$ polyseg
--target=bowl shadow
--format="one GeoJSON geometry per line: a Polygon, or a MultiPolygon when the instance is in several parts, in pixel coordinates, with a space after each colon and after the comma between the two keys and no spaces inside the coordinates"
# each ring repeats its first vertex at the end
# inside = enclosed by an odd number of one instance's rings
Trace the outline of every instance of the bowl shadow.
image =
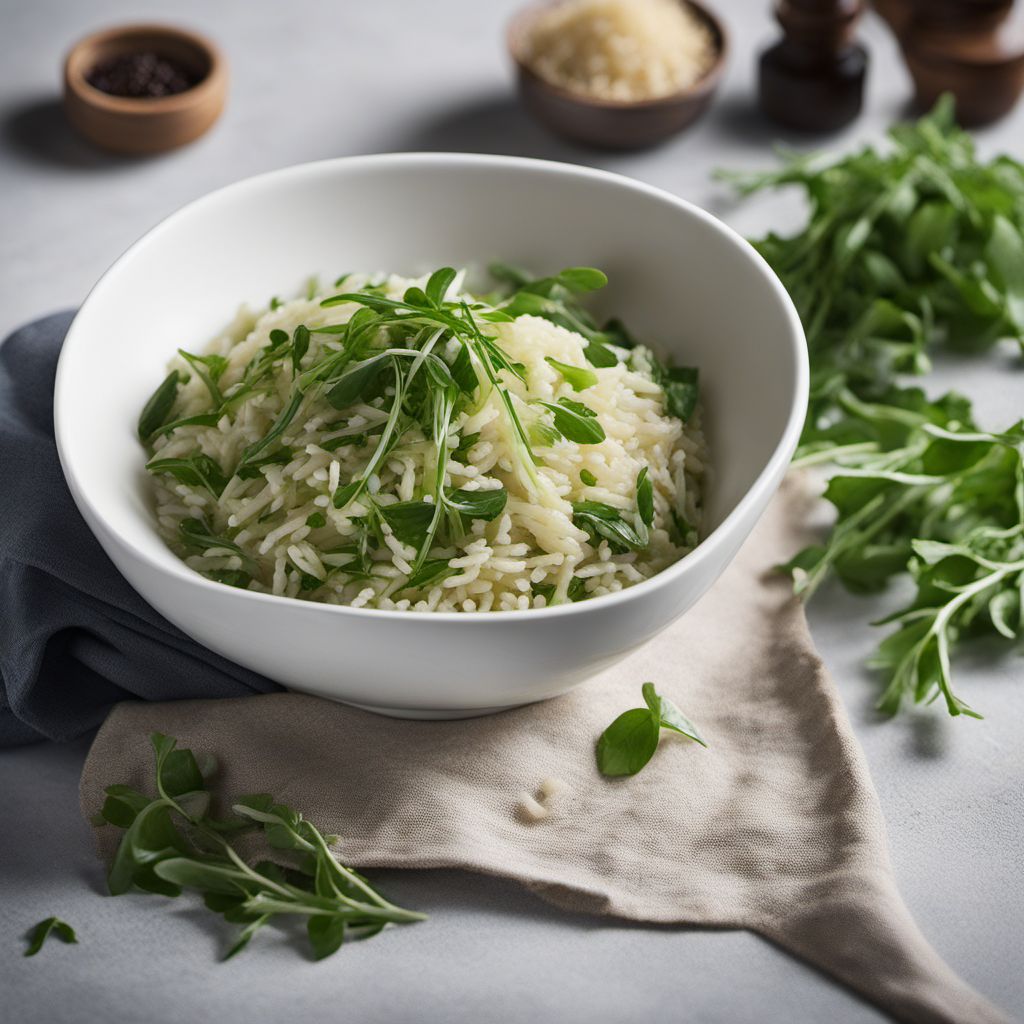
{"type": "Polygon", "coordinates": [[[575,163],[590,163],[600,158],[602,151],[581,146],[558,138],[531,118],[514,94],[497,93],[443,110],[415,124],[409,132],[381,151],[432,151],[476,153],[529,157],[575,163]]]}

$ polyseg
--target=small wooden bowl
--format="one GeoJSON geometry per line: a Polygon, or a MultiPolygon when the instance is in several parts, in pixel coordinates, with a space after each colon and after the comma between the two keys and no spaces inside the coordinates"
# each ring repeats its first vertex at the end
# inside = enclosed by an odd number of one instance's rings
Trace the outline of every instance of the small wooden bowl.
{"type": "Polygon", "coordinates": [[[619,101],[597,98],[552,84],[537,74],[523,58],[523,42],[527,28],[548,3],[535,4],[519,12],[510,23],[507,38],[509,52],[516,66],[520,96],[527,109],[542,123],[556,133],[574,141],[602,148],[625,150],[652,146],[685,129],[700,117],[709,106],[719,83],[727,58],[728,40],[723,24],[709,9],[694,0],[682,0],[711,31],[715,48],[714,61],[700,79],[684,90],[651,100],[619,101]]]}
{"type": "Polygon", "coordinates": [[[223,110],[227,86],[226,62],[215,45],[198,34],[168,26],[140,24],[101,31],[80,40],[69,52],[64,64],[64,104],[69,121],[83,136],[104,149],[125,154],[152,154],[172,149],[194,140],[209,129],[223,110]],[[91,85],[85,76],[98,64],[114,57],[141,52],[154,52],[188,66],[200,79],[197,84],[182,92],[164,97],[121,97],[108,94],[91,85]]]}

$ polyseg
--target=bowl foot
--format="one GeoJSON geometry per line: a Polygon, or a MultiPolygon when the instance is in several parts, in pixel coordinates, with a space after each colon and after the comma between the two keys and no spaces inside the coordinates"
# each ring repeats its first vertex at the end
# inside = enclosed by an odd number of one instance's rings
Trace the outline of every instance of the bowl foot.
{"type": "Polygon", "coordinates": [[[353,702],[341,702],[368,712],[388,717],[417,720],[455,720],[486,716],[526,705],[520,704],[494,707],[458,709],[404,708],[361,704],[353,702]]]}

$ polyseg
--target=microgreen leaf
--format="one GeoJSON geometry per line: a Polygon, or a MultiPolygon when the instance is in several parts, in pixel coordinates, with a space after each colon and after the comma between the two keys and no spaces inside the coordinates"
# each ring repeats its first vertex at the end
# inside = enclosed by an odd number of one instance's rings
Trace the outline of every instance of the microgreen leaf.
{"type": "Polygon", "coordinates": [[[139,438],[145,442],[164,425],[174,405],[179,385],[182,379],[178,371],[172,370],[165,378],[146,403],[140,415],[137,430],[139,438]]]}
{"type": "Polygon", "coordinates": [[[451,374],[459,388],[463,393],[471,395],[475,392],[479,385],[479,380],[473,367],[469,347],[463,346],[459,351],[451,367],[451,374]]]}
{"type": "Polygon", "coordinates": [[[596,750],[598,768],[602,774],[612,777],[634,775],[648,763],[657,749],[661,729],[665,728],[682,734],[702,745],[707,746],[693,725],[672,702],[657,693],[653,683],[643,683],[642,692],[646,707],[629,710],[618,717],[601,735],[596,750]]]}
{"type": "Polygon", "coordinates": [[[614,777],[636,775],[650,760],[658,746],[660,727],[658,719],[646,708],[637,708],[625,712],[616,718],[602,734],[597,745],[597,761],[600,772],[604,775],[614,777]]]}
{"type": "Polygon", "coordinates": [[[582,501],[573,503],[573,523],[589,533],[597,544],[601,538],[606,539],[614,552],[621,553],[631,550],[638,551],[646,547],[649,541],[646,531],[630,525],[623,517],[619,510],[605,503],[594,501],[582,501]]]}
{"type": "Polygon", "coordinates": [[[438,308],[442,303],[448,289],[457,276],[456,271],[450,267],[444,267],[431,274],[425,289],[426,297],[431,304],[438,308]]]}
{"type": "Polygon", "coordinates": [[[604,287],[608,280],[606,275],[601,271],[595,268],[585,267],[575,267],[562,270],[557,276],[557,280],[566,287],[573,291],[581,292],[597,290],[604,287]]]}
{"type": "Polygon", "coordinates": [[[218,385],[218,381],[226,369],[229,361],[224,357],[214,354],[210,354],[201,356],[179,349],[178,354],[189,364],[191,368],[203,382],[209,392],[214,406],[218,408],[223,404],[223,397],[218,385]]]}
{"type": "Polygon", "coordinates": [[[701,736],[694,725],[671,700],[657,693],[653,683],[647,682],[642,685],[642,694],[648,707],[658,718],[660,726],[679,733],[706,747],[708,745],[701,736]]]}
{"type": "Polygon", "coordinates": [[[467,518],[490,521],[499,516],[507,504],[508,492],[503,488],[483,490],[473,490],[457,489],[445,493],[444,500],[447,505],[467,518]]]}
{"type": "Polygon", "coordinates": [[[590,340],[584,351],[585,357],[590,364],[597,368],[607,368],[616,366],[619,360],[615,353],[604,344],[598,341],[590,340]]]}
{"type": "Polygon", "coordinates": [[[395,536],[404,543],[419,549],[426,536],[435,514],[435,505],[424,501],[407,501],[379,507],[380,516],[391,528],[395,536]]]}
{"type": "Polygon", "coordinates": [[[290,448],[281,448],[276,452],[253,459],[242,466],[237,470],[236,475],[242,479],[258,479],[263,475],[261,471],[264,467],[276,465],[285,465],[293,459],[294,453],[290,448]]]}
{"type": "Polygon", "coordinates": [[[636,497],[638,513],[642,522],[648,527],[653,524],[654,516],[653,485],[649,475],[648,469],[645,465],[638,475],[636,486],[636,497]]]}
{"type": "Polygon", "coordinates": [[[208,455],[199,453],[183,458],[156,458],[146,464],[147,472],[169,474],[181,483],[206,489],[214,498],[218,498],[227,484],[228,480],[217,462],[208,455]]]}
{"type": "Polygon", "coordinates": [[[75,932],[71,925],[56,917],[50,917],[41,921],[32,928],[29,934],[29,944],[24,954],[27,957],[36,956],[50,935],[55,935],[67,944],[76,944],[78,940],[75,932]]]}
{"type": "Polygon", "coordinates": [[[315,960],[319,960],[331,955],[340,949],[345,938],[347,923],[344,918],[325,915],[310,917],[307,924],[307,932],[315,960]]]}
{"type": "Polygon", "coordinates": [[[596,384],[598,380],[597,376],[590,370],[565,363],[551,357],[545,357],[545,361],[560,373],[574,391],[579,392],[596,384]]]}
{"type": "Polygon", "coordinates": [[[436,584],[447,578],[458,574],[462,570],[451,567],[448,559],[426,559],[419,568],[410,575],[398,592],[410,589],[423,589],[436,584]]]}
{"type": "Polygon", "coordinates": [[[335,409],[346,409],[364,397],[373,387],[378,375],[384,369],[390,353],[384,352],[369,358],[350,367],[332,387],[324,394],[327,400],[335,409]]]}
{"type": "Polygon", "coordinates": [[[308,350],[310,342],[310,330],[304,325],[300,325],[294,330],[292,345],[292,363],[294,372],[297,374],[300,369],[301,362],[308,350]]]}
{"type": "Polygon", "coordinates": [[[223,549],[241,557],[243,561],[251,566],[253,560],[243,549],[229,539],[214,534],[206,521],[200,518],[187,517],[179,522],[179,535],[182,542],[188,547],[204,553],[214,549],[223,549]]]}
{"type": "Polygon", "coordinates": [[[458,446],[452,452],[452,458],[460,462],[465,463],[468,457],[469,452],[480,439],[481,435],[478,431],[460,437],[458,446]]]}
{"type": "Polygon", "coordinates": [[[582,444],[599,443],[606,438],[605,432],[593,410],[583,404],[563,397],[557,404],[537,399],[536,404],[541,405],[552,413],[555,428],[568,440],[582,444]]]}

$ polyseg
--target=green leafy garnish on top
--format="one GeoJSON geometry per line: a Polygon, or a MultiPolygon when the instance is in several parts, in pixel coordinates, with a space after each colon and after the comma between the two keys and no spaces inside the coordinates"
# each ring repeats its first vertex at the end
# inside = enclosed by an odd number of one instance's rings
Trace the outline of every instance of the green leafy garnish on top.
{"type": "MultiPolygon", "coordinates": [[[[577,266],[540,279],[500,264],[493,270],[503,289],[483,299],[463,292],[458,271],[445,266],[415,283],[398,286],[390,279],[339,277],[339,290],[310,314],[306,292],[299,323],[288,302],[278,303],[269,323],[245,326],[248,362],[240,366],[236,339],[225,355],[178,351],[182,368],[171,372],[147,404],[137,427],[151,454],[146,469],[162,478],[175,514],[186,518],[171,543],[196,569],[217,582],[293,596],[325,597],[322,586],[337,594],[352,581],[369,582],[376,597],[421,602],[432,588],[458,574],[459,557],[477,536],[493,541],[510,496],[555,506],[560,485],[541,467],[564,455],[564,444],[602,445],[608,404],[587,391],[599,385],[601,368],[623,364],[661,383],[665,413],[686,419],[697,401],[695,371],[666,367],[616,319],[599,328],[580,299],[608,282],[601,270],[577,266]],[[583,335],[586,363],[546,357],[542,390],[530,385],[527,366],[504,349],[502,326],[529,313],[583,335]],[[407,467],[400,495],[395,492],[399,465],[407,467]],[[478,417],[490,402],[498,417],[478,417]]],[[[619,556],[648,548],[654,519],[653,486],[643,473],[637,481],[636,509],[623,510],[600,502],[576,502],[574,523],[619,556]]],[[[582,580],[574,585],[574,598],[585,593],[582,580]]],[[[572,599],[559,583],[557,600],[572,599]]],[[[598,480],[586,470],[579,483],[598,480]]]]}

